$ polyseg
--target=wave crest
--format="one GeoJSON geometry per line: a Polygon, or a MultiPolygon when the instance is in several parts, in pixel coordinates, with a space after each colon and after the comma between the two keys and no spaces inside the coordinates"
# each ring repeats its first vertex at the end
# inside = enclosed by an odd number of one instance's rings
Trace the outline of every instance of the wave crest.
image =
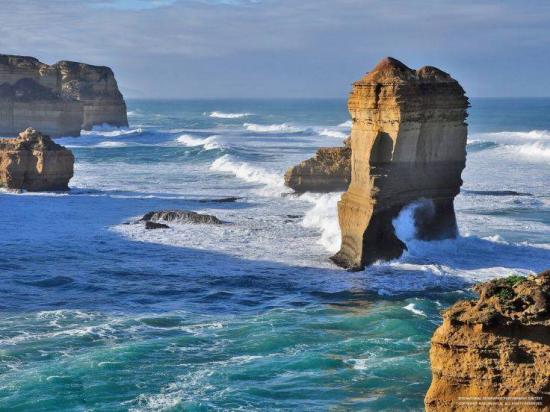
{"type": "Polygon", "coordinates": [[[286,123],[279,124],[263,125],[251,123],[244,123],[243,126],[249,131],[264,133],[297,133],[303,131],[303,130],[297,127],[290,125],[286,123]]]}
{"type": "Polygon", "coordinates": [[[320,136],[332,137],[333,138],[344,139],[348,137],[348,134],[338,130],[324,129],[318,132],[320,136]]]}
{"type": "Polygon", "coordinates": [[[236,177],[251,183],[260,183],[275,188],[281,189],[284,187],[282,175],[268,171],[262,168],[250,165],[249,163],[234,160],[230,155],[224,155],[214,161],[210,167],[211,170],[216,171],[230,173],[236,177]]]}
{"type": "Polygon", "coordinates": [[[178,143],[188,147],[192,147],[203,146],[204,150],[208,150],[220,149],[224,147],[218,141],[219,136],[217,135],[210,136],[206,138],[198,138],[190,135],[184,134],[175,139],[178,143]]]}
{"type": "Polygon", "coordinates": [[[229,119],[233,119],[246,117],[252,115],[252,113],[226,113],[224,112],[214,111],[209,114],[209,117],[214,118],[229,119]]]}

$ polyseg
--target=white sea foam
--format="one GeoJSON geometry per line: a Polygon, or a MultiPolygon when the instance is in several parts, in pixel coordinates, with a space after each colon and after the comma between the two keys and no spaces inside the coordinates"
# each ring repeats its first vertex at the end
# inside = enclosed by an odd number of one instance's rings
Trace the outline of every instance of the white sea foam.
{"type": "Polygon", "coordinates": [[[84,130],[80,131],[82,136],[92,136],[115,137],[131,135],[138,135],[144,132],[142,128],[129,129],[127,128],[117,128],[112,126],[106,125],[96,126],[90,131],[84,130]]]}
{"type": "Polygon", "coordinates": [[[325,128],[320,131],[319,130],[319,135],[322,136],[330,137],[340,139],[345,139],[347,136],[347,134],[341,131],[328,129],[325,128]]]}
{"type": "Polygon", "coordinates": [[[524,139],[533,140],[550,140],[550,130],[532,130],[527,132],[521,131],[508,131],[485,133],[481,133],[477,135],[481,136],[485,136],[501,140],[526,140],[524,139]]]}
{"type": "Polygon", "coordinates": [[[220,149],[222,146],[218,139],[221,137],[217,135],[210,136],[206,138],[200,138],[196,137],[186,134],[179,136],[176,140],[177,142],[185,146],[191,147],[202,146],[206,150],[220,149]]]}
{"type": "Polygon", "coordinates": [[[125,147],[129,145],[125,142],[115,141],[104,141],[90,147],[101,148],[114,148],[125,147]]]}
{"type": "Polygon", "coordinates": [[[536,143],[517,145],[510,145],[504,146],[504,149],[512,155],[516,155],[526,160],[534,162],[550,162],[550,147],[545,145],[540,142],[534,142],[536,143]]]}
{"type": "Polygon", "coordinates": [[[341,241],[341,234],[338,221],[337,208],[337,203],[341,196],[341,193],[315,194],[309,193],[305,193],[298,198],[314,204],[313,208],[307,211],[302,221],[302,225],[307,228],[314,228],[321,231],[321,236],[318,242],[321,245],[330,253],[336,253],[340,249],[341,241]]]}
{"type": "Polygon", "coordinates": [[[278,173],[270,172],[260,167],[254,166],[248,163],[239,161],[236,160],[229,155],[224,155],[213,162],[210,169],[214,171],[231,173],[238,178],[251,183],[260,183],[271,187],[280,189],[284,187],[282,175],[278,173]]]}
{"type": "Polygon", "coordinates": [[[403,307],[405,309],[417,315],[426,317],[427,316],[424,312],[420,310],[415,307],[414,303],[411,303],[403,307]]]}
{"type": "Polygon", "coordinates": [[[247,130],[255,132],[266,133],[296,133],[304,130],[294,126],[290,125],[286,123],[279,124],[263,125],[251,123],[244,123],[243,125],[247,130]]]}
{"type": "Polygon", "coordinates": [[[352,125],[352,120],[348,120],[338,125],[338,127],[343,128],[351,129],[352,125]]]}
{"type": "Polygon", "coordinates": [[[216,111],[214,111],[209,114],[209,117],[214,118],[229,119],[233,119],[246,117],[252,115],[252,113],[227,113],[216,111]]]}

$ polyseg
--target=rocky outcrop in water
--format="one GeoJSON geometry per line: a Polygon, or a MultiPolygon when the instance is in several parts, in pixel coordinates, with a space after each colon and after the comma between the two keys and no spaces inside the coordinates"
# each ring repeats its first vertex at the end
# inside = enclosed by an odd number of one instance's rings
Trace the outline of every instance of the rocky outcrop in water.
{"type": "Polygon", "coordinates": [[[184,223],[207,224],[223,224],[216,216],[205,214],[200,214],[192,211],[180,210],[169,210],[167,211],[152,211],[145,214],[141,219],[141,221],[158,223],[160,221],[169,222],[184,223]]]}
{"type": "Polygon", "coordinates": [[[288,169],[285,175],[285,185],[293,189],[297,192],[322,192],[343,191],[347,189],[351,179],[351,143],[349,138],[344,141],[344,147],[338,147],[320,148],[317,152],[314,157],[304,161],[297,165],[288,169]]]}
{"type": "Polygon", "coordinates": [[[46,191],[51,190],[55,191],[68,190],[68,183],[73,175],[74,156],[71,151],[55,143],[47,136],[43,135],[34,129],[28,128],[16,138],[0,139],[0,186],[13,190],[46,191]]]}
{"type": "Polygon", "coordinates": [[[478,301],[460,301],[443,314],[443,323],[434,333],[430,352],[433,380],[425,399],[426,410],[432,412],[498,410],[509,412],[532,411],[550,411],[550,270],[535,276],[524,278],[516,276],[495,280],[479,285],[475,289],[480,296],[478,301]]]}
{"type": "Polygon", "coordinates": [[[354,85],[347,104],[352,118],[351,147],[351,183],[338,205],[339,221],[342,234],[342,247],[332,260],[340,266],[351,269],[359,269],[380,259],[388,260],[399,257],[407,246],[396,237],[392,222],[404,206],[420,199],[428,199],[427,207],[417,214],[417,236],[423,239],[438,239],[456,236],[457,230],[453,201],[462,184],[461,173],[465,165],[467,129],[465,121],[468,101],[461,86],[445,72],[428,66],[414,71],[393,58],[386,58],[354,85]]]}
{"type": "Polygon", "coordinates": [[[109,124],[115,126],[127,126],[126,104],[119,90],[111,68],[66,61],[62,61],[52,65],[45,64],[32,57],[0,55],[0,135],[15,135],[21,130],[31,125],[46,134],[52,136],[79,135],[81,129],[89,129],[96,125],[109,124]]]}

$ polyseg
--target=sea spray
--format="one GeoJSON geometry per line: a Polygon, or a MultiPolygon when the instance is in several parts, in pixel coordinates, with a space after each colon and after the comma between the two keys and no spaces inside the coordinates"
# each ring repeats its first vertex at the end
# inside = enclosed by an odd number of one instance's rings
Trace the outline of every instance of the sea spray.
{"type": "Polygon", "coordinates": [[[323,246],[329,253],[335,253],[340,249],[341,241],[341,235],[338,218],[337,203],[340,198],[342,193],[334,193],[320,194],[304,193],[299,198],[314,204],[313,208],[307,211],[301,224],[307,228],[314,228],[321,231],[321,236],[317,243],[323,246]]]}
{"type": "Polygon", "coordinates": [[[319,135],[321,136],[334,138],[339,139],[343,139],[347,138],[347,134],[341,131],[337,130],[333,130],[325,128],[319,131],[319,135]]]}
{"type": "Polygon", "coordinates": [[[263,133],[297,133],[303,131],[303,130],[297,127],[290,125],[286,123],[279,124],[263,125],[251,123],[244,123],[243,126],[249,131],[263,133]]]}
{"type": "Polygon", "coordinates": [[[216,111],[212,111],[214,112],[210,112],[209,117],[213,118],[228,119],[234,119],[246,117],[252,115],[251,113],[227,113],[216,111]]]}
{"type": "Polygon", "coordinates": [[[238,178],[251,183],[259,183],[280,191],[284,189],[284,184],[282,174],[271,172],[260,167],[254,166],[248,163],[236,160],[229,155],[224,155],[214,161],[210,167],[210,170],[215,171],[230,173],[238,178]]]}
{"type": "Polygon", "coordinates": [[[177,142],[185,146],[191,147],[202,146],[206,150],[210,150],[219,149],[223,147],[218,140],[221,137],[217,135],[210,136],[206,138],[199,138],[186,134],[179,136],[176,140],[177,142]]]}

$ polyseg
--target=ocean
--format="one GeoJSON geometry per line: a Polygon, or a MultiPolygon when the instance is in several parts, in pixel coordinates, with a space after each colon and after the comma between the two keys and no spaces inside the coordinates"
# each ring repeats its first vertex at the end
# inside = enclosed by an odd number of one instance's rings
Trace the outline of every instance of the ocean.
{"type": "Polygon", "coordinates": [[[423,409],[423,398],[431,380],[428,354],[431,335],[441,321],[440,311],[456,301],[471,296],[470,287],[475,282],[512,274],[528,274],[550,268],[550,99],[471,99],[467,160],[462,191],[455,202],[460,233],[459,239],[429,242],[416,240],[409,207],[393,223],[409,250],[396,261],[375,264],[363,271],[350,273],[334,266],[327,258],[340,248],[336,206],[340,193],[296,195],[282,183],[285,169],[313,155],[318,147],[341,145],[351,126],[345,100],[128,100],[129,129],[100,127],[77,138],[56,139],[76,154],[75,173],[69,193],[0,193],[0,312],[0,411],[415,411],[423,409]],[[146,231],[136,220],[150,210],[183,209],[212,214],[224,221],[225,225],[171,225],[171,229],[146,231]],[[224,197],[238,197],[237,202],[218,202],[224,197]]]}

